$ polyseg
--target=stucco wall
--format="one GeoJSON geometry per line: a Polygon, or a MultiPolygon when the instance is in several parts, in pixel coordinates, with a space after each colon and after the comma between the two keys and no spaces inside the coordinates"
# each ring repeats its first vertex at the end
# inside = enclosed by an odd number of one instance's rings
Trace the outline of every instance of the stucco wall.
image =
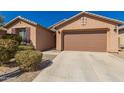
{"type": "Polygon", "coordinates": [[[55,46],[55,42],[54,33],[50,32],[50,31],[43,28],[39,26],[37,27],[36,36],[36,44],[37,44],[36,48],[40,50],[46,50],[52,48],[56,47],[55,46]]]}
{"type": "Polygon", "coordinates": [[[12,29],[15,28],[29,27],[30,29],[30,39],[34,47],[36,48],[36,27],[33,25],[27,23],[23,21],[20,20],[13,23],[13,24],[6,28],[8,29],[7,33],[12,33],[12,29]]]}
{"type": "Polygon", "coordinates": [[[87,20],[87,21],[86,25],[82,25],[81,22],[81,17],[77,18],[74,20],[73,20],[58,28],[57,29],[58,31],[56,33],[56,39],[57,37],[56,44],[56,48],[57,50],[61,50],[62,45],[61,38],[62,38],[61,33],[62,30],[77,29],[83,29],[98,28],[108,28],[111,30],[107,31],[107,51],[110,52],[118,52],[118,31],[114,31],[115,27],[117,24],[114,24],[110,22],[106,21],[96,18],[90,16],[86,16],[87,20]],[[60,30],[60,34],[59,32],[60,30]]]}

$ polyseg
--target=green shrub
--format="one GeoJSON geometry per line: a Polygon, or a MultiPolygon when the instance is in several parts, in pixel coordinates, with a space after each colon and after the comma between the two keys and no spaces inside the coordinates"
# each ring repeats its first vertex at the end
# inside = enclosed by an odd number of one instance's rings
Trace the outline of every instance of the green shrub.
{"type": "Polygon", "coordinates": [[[0,65],[1,65],[9,61],[11,57],[10,54],[6,49],[7,48],[1,47],[0,48],[0,65]]]}
{"type": "Polygon", "coordinates": [[[18,48],[18,44],[17,41],[9,39],[0,39],[0,47],[1,47],[5,48],[3,50],[8,53],[9,53],[9,55],[11,58],[14,57],[15,54],[18,48]]]}
{"type": "Polygon", "coordinates": [[[22,71],[32,71],[37,70],[37,68],[38,66],[41,61],[42,57],[42,53],[39,51],[30,50],[26,50],[24,51],[20,51],[16,53],[15,58],[17,63],[22,71]]]}
{"type": "Polygon", "coordinates": [[[17,50],[18,46],[18,42],[14,40],[8,39],[0,39],[0,47],[4,47],[7,51],[11,52],[15,52],[17,50]]]}
{"type": "Polygon", "coordinates": [[[34,50],[34,47],[31,45],[19,45],[18,48],[18,50],[34,50]]]}
{"type": "Polygon", "coordinates": [[[16,41],[20,44],[22,40],[22,39],[19,35],[13,34],[6,34],[4,35],[0,38],[5,39],[11,39],[16,41]]]}

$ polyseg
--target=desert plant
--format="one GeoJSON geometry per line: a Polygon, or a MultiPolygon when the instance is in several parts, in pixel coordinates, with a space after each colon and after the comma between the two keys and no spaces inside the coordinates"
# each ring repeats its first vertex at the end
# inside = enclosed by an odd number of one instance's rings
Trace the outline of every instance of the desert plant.
{"type": "Polygon", "coordinates": [[[10,51],[12,51],[15,50],[13,51],[17,50],[18,44],[19,43],[14,40],[8,39],[0,39],[0,46],[5,48],[10,51]]]}
{"type": "Polygon", "coordinates": [[[14,55],[16,52],[18,48],[18,44],[15,40],[7,39],[0,39],[0,47],[1,47],[5,48],[3,50],[7,52],[7,54],[8,52],[10,57],[14,57],[14,55]]]}
{"type": "Polygon", "coordinates": [[[7,62],[12,58],[13,58],[17,50],[18,44],[15,40],[7,39],[0,39],[0,65],[1,65],[7,62]]]}
{"type": "Polygon", "coordinates": [[[40,63],[42,59],[42,53],[40,51],[28,50],[23,50],[25,51],[20,51],[16,53],[15,58],[17,63],[22,71],[32,71],[37,70],[37,68],[40,63]]]}
{"type": "Polygon", "coordinates": [[[13,34],[6,34],[4,35],[0,38],[5,39],[9,39],[17,41],[19,44],[21,43],[22,39],[19,35],[13,34]]]}
{"type": "Polygon", "coordinates": [[[0,65],[2,65],[10,60],[11,57],[10,54],[6,49],[7,48],[1,47],[0,48],[0,65]]]}

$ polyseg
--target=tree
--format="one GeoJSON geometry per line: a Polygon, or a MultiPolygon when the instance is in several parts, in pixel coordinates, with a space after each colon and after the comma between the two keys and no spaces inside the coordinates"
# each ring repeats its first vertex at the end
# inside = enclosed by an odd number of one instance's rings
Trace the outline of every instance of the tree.
{"type": "Polygon", "coordinates": [[[3,26],[4,22],[4,17],[2,16],[0,16],[0,27],[3,26]]]}

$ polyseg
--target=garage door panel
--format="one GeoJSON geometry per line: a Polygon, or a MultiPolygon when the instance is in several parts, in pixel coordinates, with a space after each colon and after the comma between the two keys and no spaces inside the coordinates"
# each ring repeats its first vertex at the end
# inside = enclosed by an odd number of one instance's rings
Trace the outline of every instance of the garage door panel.
{"type": "Polygon", "coordinates": [[[70,32],[64,33],[64,50],[69,50],[84,51],[106,51],[107,38],[106,31],[76,31],[78,32],[74,31],[72,32],[70,32]]]}

